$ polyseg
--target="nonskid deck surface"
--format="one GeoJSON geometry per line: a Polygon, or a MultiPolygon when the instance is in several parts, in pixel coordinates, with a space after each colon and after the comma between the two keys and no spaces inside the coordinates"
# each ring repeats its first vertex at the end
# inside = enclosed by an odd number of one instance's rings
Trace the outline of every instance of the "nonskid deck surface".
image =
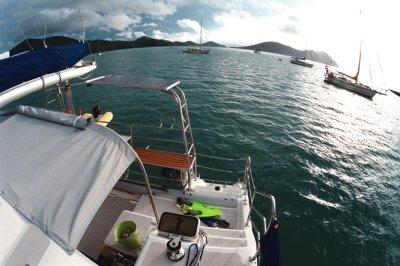
{"type": "MultiPolygon", "coordinates": [[[[81,252],[87,256],[95,260],[98,259],[106,238],[116,221],[123,211],[133,211],[135,208],[142,195],[146,194],[147,192],[144,186],[125,182],[124,180],[119,180],[105,200],[90,223],[83,236],[77,248],[81,252]]],[[[156,195],[160,193],[166,193],[156,188],[152,191],[156,195]]]]}
{"type": "Polygon", "coordinates": [[[84,234],[77,248],[81,252],[93,259],[97,260],[100,254],[101,249],[104,243],[104,241],[110,230],[113,226],[115,222],[123,210],[133,210],[135,206],[135,203],[127,199],[109,195],[103,203],[93,219],[92,220],[84,234]]]}
{"type": "Polygon", "coordinates": [[[108,234],[115,222],[123,211],[126,210],[133,211],[142,194],[147,193],[143,186],[133,185],[120,180],[116,184],[99,209],[86,230],[79,244],[77,249],[94,260],[97,260],[100,254],[101,249],[108,234]]]}

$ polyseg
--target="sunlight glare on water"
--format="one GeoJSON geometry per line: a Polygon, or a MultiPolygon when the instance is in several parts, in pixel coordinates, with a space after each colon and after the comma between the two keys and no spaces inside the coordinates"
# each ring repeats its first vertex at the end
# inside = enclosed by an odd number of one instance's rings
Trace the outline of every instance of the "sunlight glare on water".
{"type": "MultiPolygon", "coordinates": [[[[276,195],[284,265],[400,265],[400,184],[400,98],[390,93],[386,96],[376,95],[372,101],[323,83],[324,66],[316,63],[312,69],[290,64],[288,57],[271,54],[255,54],[250,51],[230,49],[213,49],[208,57],[181,53],[184,48],[142,48],[104,53],[96,58],[99,67],[94,75],[111,74],[132,74],[180,80],[187,97],[197,150],[200,153],[218,156],[242,158],[250,155],[252,159],[253,173],[258,189],[276,195]]],[[[88,109],[96,103],[102,104],[103,110],[112,110],[116,121],[129,122],[133,120],[153,124],[160,123],[159,117],[171,123],[176,110],[172,101],[160,93],[146,92],[130,89],[84,87],[75,89],[75,104],[88,109]]],[[[226,177],[202,171],[202,177],[221,179],[226,177]]]]}

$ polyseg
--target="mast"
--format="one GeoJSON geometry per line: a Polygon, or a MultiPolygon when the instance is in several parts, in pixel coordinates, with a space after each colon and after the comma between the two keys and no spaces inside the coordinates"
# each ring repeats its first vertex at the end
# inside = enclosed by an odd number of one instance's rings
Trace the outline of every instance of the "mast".
{"type": "Polygon", "coordinates": [[[200,46],[199,44],[201,50],[202,44],[202,21],[201,19],[200,28],[200,46]]]}
{"type": "Polygon", "coordinates": [[[357,83],[358,79],[359,73],[360,72],[361,56],[361,46],[362,42],[360,40],[360,45],[359,56],[358,67],[356,75],[355,74],[354,79],[357,83]]]}
{"type": "Polygon", "coordinates": [[[305,57],[304,57],[306,61],[307,59],[307,49],[308,37],[306,34],[305,48],[305,57]]]}
{"type": "MultiPolygon", "coordinates": [[[[360,37],[360,43],[359,56],[358,67],[356,75],[355,74],[354,79],[357,83],[358,82],[358,78],[360,70],[361,58],[362,41],[362,40],[360,37]]],[[[360,16],[360,21],[362,24],[361,19],[361,8],[359,12],[360,16]]]]}
{"type": "Polygon", "coordinates": [[[358,82],[358,78],[360,70],[361,58],[361,46],[362,40],[360,43],[359,59],[358,63],[358,67],[357,72],[355,76],[352,76],[348,74],[338,71],[338,73],[339,73],[346,76],[347,77],[352,79],[356,81],[357,82],[358,82]]]}

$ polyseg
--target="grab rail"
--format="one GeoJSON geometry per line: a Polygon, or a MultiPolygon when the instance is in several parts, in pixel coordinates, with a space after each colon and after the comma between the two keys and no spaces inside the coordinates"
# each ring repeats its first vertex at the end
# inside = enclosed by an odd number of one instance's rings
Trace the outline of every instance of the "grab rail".
{"type": "MultiPolygon", "coordinates": [[[[277,219],[276,214],[276,202],[274,196],[269,194],[258,191],[255,185],[252,174],[251,167],[251,160],[249,156],[246,161],[246,164],[244,176],[244,182],[248,194],[250,210],[247,219],[247,225],[251,219],[253,222],[254,220],[251,214],[253,210],[261,220],[263,226],[262,235],[266,234],[272,222],[277,219]],[[260,196],[268,200],[271,206],[270,218],[267,225],[267,220],[263,214],[256,208],[254,203],[256,199],[256,196],[260,196]]],[[[260,236],[259,232],[256,227],[257,227],[255,223],[251,223],[255,229],[255,236],[257,239],[257,250],[254,256],[250,257],[249,260],[251,262],[257,259],[260,261],[260,236]]]]}

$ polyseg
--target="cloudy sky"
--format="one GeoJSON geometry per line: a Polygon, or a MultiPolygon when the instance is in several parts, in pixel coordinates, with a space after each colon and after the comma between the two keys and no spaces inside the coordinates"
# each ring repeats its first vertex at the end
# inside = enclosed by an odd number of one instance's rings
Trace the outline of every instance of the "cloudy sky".
{"type": "MultiPolygon", "coordinates": [[[[365,59],[363,63],[370,65],[374,72],[384,73],[386,81],[393,85],[397,75],[397,65],[400,59],[399,53],[396,51],[400,45],[398,34],[400,24],[399,5],[396,0],[281,0],[143,0],[139,1],[131,0],[79,0],[80,7],[87,38],[92,40],[98,38],[132,40],[144,35],[157,38],[184,41],[189,40],[198,41],[199,21],[203,20],[205,41],[210,40],[227,45],[247,45],[267,41],[277,41],[299,49],[309,49],[326,51],[335,59],[344,70],[354,71],[360,39],[363,40],[365,59]]],[[[0,0],[0,51],[10,49],[22,40],[24,35],[30,38],[44,35],[46,26],[46,36],[60,34],[76,37],[80,36],[80,23],[76,0],[0,0]]]]}

